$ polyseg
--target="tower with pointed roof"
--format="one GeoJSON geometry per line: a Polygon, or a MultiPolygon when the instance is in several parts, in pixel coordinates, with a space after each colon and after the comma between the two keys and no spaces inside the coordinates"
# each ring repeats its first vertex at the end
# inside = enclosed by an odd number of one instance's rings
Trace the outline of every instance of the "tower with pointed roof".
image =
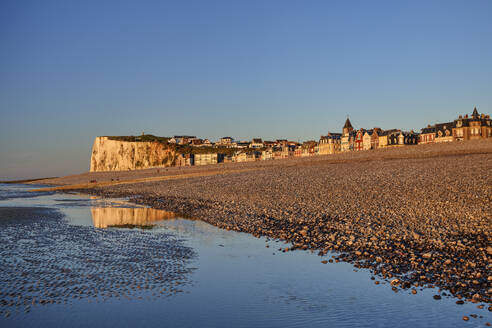
{"type": "Polygon", "coordinates": [[[353,150],[354,146],[356,132],[355,132],[349,119],[347,115],[347,118],[342,131],[341,144],[341,150],[342,152],[349,151],[353,150]]]}
{"type": "Polygon", "coordinates": [[[354,130],[353,129],[353,128],[350,121],[348,117],[347,118],[345,124],[343,128],[342,133],[343,135],[347,135],[354,130]]]}
{"type": "Polygon", "coordinates": [[[481,116],[479,114],[476,107],[475,106],[472,114],[472,118],[476,120],[481,116]]]}

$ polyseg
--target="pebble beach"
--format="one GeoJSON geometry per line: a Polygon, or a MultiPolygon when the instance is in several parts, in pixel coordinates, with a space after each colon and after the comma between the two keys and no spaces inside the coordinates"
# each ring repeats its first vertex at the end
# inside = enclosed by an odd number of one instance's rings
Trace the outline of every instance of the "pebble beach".
{"type": "Polygon", "coordinates": [[[283,240],[288,244],[280,251],[310,250],[319,254],[323,263],[342,261],[351,263],[357,268],[369,268],[373,273],[376,284],[380,278],[389,281],[393,290],[406,289],[416,293],[418,287],[438,287],[440,292],[433,297],[438,301],[441,297],[454,296],[458,305],[464,302],[482,303],[492,312],[492,242],[492,141],[485,140],[473,142],[427,145],[273,161],[219,165],[203,167],[157,169],[127,172],[94,173],[51,180],[45,182],[59,185],[82,182],[88,179],[109,180],[124,180],[144,175],[151,176],[218,170],[224,174],[133,184],[129,183],[82,191],[106,197],[130,197],[134,202],[200,219],[218,227],[283,240]]]}

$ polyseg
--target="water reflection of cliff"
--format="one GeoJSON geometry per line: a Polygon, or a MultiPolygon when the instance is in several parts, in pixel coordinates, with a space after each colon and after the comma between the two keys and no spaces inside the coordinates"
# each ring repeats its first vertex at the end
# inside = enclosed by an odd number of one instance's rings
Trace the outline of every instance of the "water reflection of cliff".
{"type": "Polygon", "coordinates": [[[95,207],[91,208],[93,223],[94,227],[101,228],[106,228],[109,226],[121,226],[125,225],[146,226],[151,225],[155,222],[175,218],[176,216],[173,212],[169,212],[150,208],[129,208],[107,207],[102,207],[100,208],[95,207]]]}

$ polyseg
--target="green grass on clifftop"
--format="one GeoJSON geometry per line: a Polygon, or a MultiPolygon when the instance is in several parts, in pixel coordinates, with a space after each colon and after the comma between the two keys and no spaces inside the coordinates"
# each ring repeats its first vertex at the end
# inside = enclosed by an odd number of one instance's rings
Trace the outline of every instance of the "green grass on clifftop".
{"type": "Polygon", "coordinates": [[[157,142],[165,144],[167,144],[170,139],[169,137],[161,137],[148,134],[144,134],[146,135],[134,136],[107,136],[108,139],[113,140],[119,141],[134,142],[157,142]]]}
{"type": "Polygon", "coordinates": [[[108,139],[112,140],[130,142],[157,142],[167,146],[167,148],[172,149],[179,154],[198,154],[215,153],[219,153],[227,155],[231,155],[237,150],[233,148],[221,147],[196,147],[189,145],[180,145],[169,143],[170,137],[161,137],[148,134],[144,135],[136,136],[107,136],[108,139]]]}

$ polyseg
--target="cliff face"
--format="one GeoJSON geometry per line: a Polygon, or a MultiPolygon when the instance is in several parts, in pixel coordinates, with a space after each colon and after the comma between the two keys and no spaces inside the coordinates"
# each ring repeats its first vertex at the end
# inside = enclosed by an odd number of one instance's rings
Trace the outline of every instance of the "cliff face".
{"type": "Polygon", "coordinates": [[[176,155],[175,151],[164,144],[157,142],[134,142],[114,140],[104,137],[96,137],[93,145],[90,168],[90,172],[129,170],[169,166],[174,162],[176,155]]]}

